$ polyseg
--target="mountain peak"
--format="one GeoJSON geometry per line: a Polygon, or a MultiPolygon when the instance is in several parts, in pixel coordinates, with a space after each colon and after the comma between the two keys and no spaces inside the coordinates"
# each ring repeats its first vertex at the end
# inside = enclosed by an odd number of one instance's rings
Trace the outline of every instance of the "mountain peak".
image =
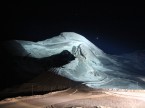
{"type": "MultiPolygon", "coordinates": [[[[133,88],[131,89],[140,88],[145,88],[145,83],[141,81],[138,79],[139,73],[139,71],[143,71],[140,68],[144,69],[143,66],[135,66],[136,61],[132,65],[132,60],[127,58],[119,57],[112,56],[104,53],[104,52],[83,36],[73,32],[63,32],[59,35],[42,41],[35,42],[27,41],[17,41],[21,46],[25,52],[26,54],[26,52],[33,58],[43,58],[58,54],[62,52],[63,51],[67,51],[74,56],[74,59],[68,63],[60,67],[55,68],[59,72],[56,74],[58,74],[65,77],[75,81],[84,82],[87,86],[95,88],[133,88]],[[140,83],[140,86],[137,84],[140,83]]],[[[63,56],[62,59],[65,59],[65,56],[63,56]]],[[[55,62],[59,62],[61,61],[57,61],[55,62]]]]}

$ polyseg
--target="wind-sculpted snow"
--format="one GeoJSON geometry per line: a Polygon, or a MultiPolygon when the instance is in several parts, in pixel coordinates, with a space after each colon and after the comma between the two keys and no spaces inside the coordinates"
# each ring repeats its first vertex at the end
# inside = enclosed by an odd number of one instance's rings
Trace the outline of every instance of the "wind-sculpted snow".
{"type": "Polygon", "coordinates": [[[128,56],[113,56],[105,54],[105,53],[88,40],[84,37],[78,34],[71,32],[66,32],[62,33],[58,36],[42,41],[37,42],[23,41],[17,40],[18,43],[22,45],[22,46],[27,52],[31,57],[38,58],[48,57],[62,52],[64,50],[68,50],[71,54],[75,56],[75,60],[73,60],[69,63],[63,66],[56,69],[59,75],[61,75],[75,81],[79,81],[86,85],[90,87],[97,88],[114,88],[135,89],[144,89],[145,87],[145,83],[143,80],[139,79],[140,77],[139,71],[145,71],[145,67],[144,69],[143,66],[138,66],[134,67],[137,63],[138,62],[134,62],[134,64],[131,63],[132,59],[131,57],[129,60],[128,56]],[[133,66],[134,69],[132,69],[133,66]]]}

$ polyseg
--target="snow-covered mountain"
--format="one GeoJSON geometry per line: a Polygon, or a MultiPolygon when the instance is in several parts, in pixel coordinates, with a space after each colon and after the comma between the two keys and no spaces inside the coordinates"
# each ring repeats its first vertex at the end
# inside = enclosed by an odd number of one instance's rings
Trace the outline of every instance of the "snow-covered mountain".
{"type": "Polygon", "coordinates": [[[59,35],[49,39],[47,39],[43,41],[33,42],[29,41],[15,40],[20,46],[21,44],[21,48],[17,47],[17,51],[13,52],[15,56],[16,55],[23,56],[28,55],[32,57],[33,58],[42,58],[51,56],[60,53],[65,50],[69,51],[75,58],[75,59],[71,61],[71,62],[60,67],[56,68],[58,74],[60,75],[68,78],[75,81],[79,81],[88,86],[94,88],[114,88],[135,89],[145,89],[145,83],[143,79],[145,78],[145,63],[143,59],[141,58],[142,62],[138,62],[139,59],[135,59],[136,53],[134,54],[128,54],[120,56],[109,55],[105,53],[87,39],[84,37],[76,33],[70,32],[64,32],[59,35]],[[16,53],[20,51],[21,49],[21,53],[16,53]]]}

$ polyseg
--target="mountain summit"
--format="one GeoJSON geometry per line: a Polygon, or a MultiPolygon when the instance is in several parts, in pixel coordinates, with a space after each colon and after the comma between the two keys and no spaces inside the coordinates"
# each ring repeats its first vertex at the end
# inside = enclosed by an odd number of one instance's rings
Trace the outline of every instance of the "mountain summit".
{"type": "MultiPolygon", "coordinates": [[[[137,62],[131,62],[135,59],[134,58],[130,58],[131,54],[123,55],[121,56],[109,55],[105,53],[100,49],[83,36],[73,32],[64,32],[57,36],[56,36],[52,38],[41,41],[35,42],[30,41],[16,40],[10,43],[16,43],[13,48],[15,48],[15,52],[13,51],[12,50],[13,55],[15,55],[23,57],[27,56],[34,59],[47,61],[43,59],[54,55],[59,54],[64,51],[66,55],[68,53],[69,53],[73,59],[72,59],[67,63],[64,64],[59,67],[54,67],[56,71],[57,74],[75,81],[81,82],[86,85],[93,88],[111,88],[132,89],[143,89],[145,88],[145,84],[144,80],[142,80],[145,76],[144,72],[145,68],[142,66],[138,66],[137,62]],[[22,53],[18,53],[16,52],[21,52],[22,53]],[[22,47],[17,47],[20,46],[22,47]]],[[[57,63],[62,62],[58,59],[53,59],[56,61],[53,63],[57,63]]],[[[61,56],[61,59],[66,59],[65,56],[61,56]]],[[[39,66],[38,64],[36,68],[40,67],[39,66]]],[[[35,71],[32,72],[35,73],[35,71]]]]}

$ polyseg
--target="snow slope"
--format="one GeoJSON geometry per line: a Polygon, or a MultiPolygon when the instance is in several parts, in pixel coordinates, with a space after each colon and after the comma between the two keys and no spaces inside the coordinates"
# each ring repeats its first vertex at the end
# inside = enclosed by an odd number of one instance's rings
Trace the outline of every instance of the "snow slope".
{"type": "Polygon", "coordinates": [[[57,67],[58,74],[66,77],[70,79],[75,81],[79,81],[86,85],[90,87],[97,88],[115,88],[136,89],[144,89],[145,87],[145,83],[144,81],[140,79],[140,76],[139,71],[144,72],[145,70],[143,64],[138,64],[138,62],[134,62],[133,66],[131,63],[132,61],[132,56],[129,60],[130,55],[124,56],[113,56],[106,54],[92,43],[84,37],[76,33],[72,32],[64,32],[59,35],[49,39],[47,39],[43,41],[34,42],[28,41],[16,40],[23,48],[28,54],[30,54],[31,57],[38,58],[48,57],[52,55],[57,54],[63,51],[63,50],[67,50],[76,57],[75,60],[71,61],[70,63],[58,68],[57,67]],[[133,67],[134,69],[131,68],[133,67]]]}

